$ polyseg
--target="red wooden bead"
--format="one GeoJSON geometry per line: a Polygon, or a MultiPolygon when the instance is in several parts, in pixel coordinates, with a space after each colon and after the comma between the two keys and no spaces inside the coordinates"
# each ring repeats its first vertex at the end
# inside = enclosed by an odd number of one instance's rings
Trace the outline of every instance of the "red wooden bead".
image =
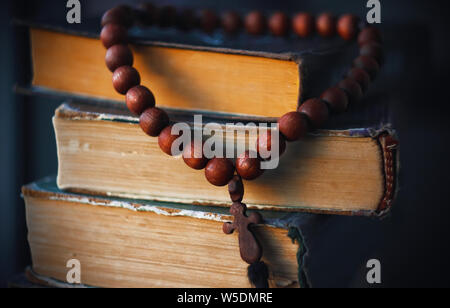
{"type": "Polygon", "coordinates": [[[370,81],[370,77],[366,71],[360,68],[352,68],[349,72],[347,76],[354,79],[354,80],[358,82],[362,89],[363,93],[367,91],[369,86],[370,81]]]}
{"type": "Polygon", "coordinates": [[[193,169],[197,170],[201,170],[205,168],[208,162],[208,159],[204,157],[203,148],[203,143],[196,144],[193,140],[184,150],[183,153],[183,159],[186,164],[193,169]]]}
{"type": "Polygon", "coordinates": [[[118,24],[128,28],[132,25],[133,21],[132,11],[130,7],[124,5],[120,5],[120,6],[115,7],[105,12],[103,16],[101,21],[101,25],[104,26],[110,23],[118,24]]]}
{"type": "Polygon", "coordinates": [[[337,87],[332,87],[328,89],[319,97],[328,104],[331,110],[336,113],[341,113],[346,111],[348,106],[348,98],[346,93],[341,89],[337,87]]]}
{"type": "Polygon", "coordinates": [[[212,184],[216,186],[224,186],[228,184],[232,179],[234,175],[235,169],[233,163],[229,159],[225,158],[215,158],[210,160],[207,165],[205,171],[205,175],[207,180],[212,184]]]}
{"type": "Polygon", "coordinates": [[[107,66],[110,71],[113,72],[118,68],[122,66],[133,66],[133,55],[130,49],[127,45],[121,45],[114,45],[109,48],[106,53],[105,60],[107,66]]]}
{"type": "Polygon", "coordinates": [[[369,43],[366,43],[360,46],[360,55],[373,57],[380,65],[382,64],[384,60],[384,56],[382,48],[380,44],[378,43],[373,42],[369,43]]]}
{"type": "Polygon", "coordinates": [[[346,92],[349,98],[349,103],[354,104],[361,100],[363,96],[363,92],[361,87],[359,83],[354,79],[349,77],[339,82],[338,87],[346,92]]]}
{"type": "Polygon", "coordinates": [[[316,28],[318,33],[323,37],[331,37],[335,35],[336,31],[336,20],[334,16],[332,14],[328,13],[323,13],[317,17],[316,22],[316,28]]]}
{"type": "Polygon", "coordinates": [[[193,10],[189,9],[184,9],[179,15],[177,19],[177,27],[182,30],[184,31],[188,31],[194,28],[198,25],[198,20],[193,10]]]}
{"type": "Polygon", "coordinates": [[[176,152],[172,151],[172,146],[175,141],[182,135],[182,132],[178,134],[172,134],[172,130],[173,126],[169,125],[163,129],[159,135],[158,140],[159,147],[160,147],[163,152],[171,156],[180,154],[180,149],[175,149],[175,151],[176,152]]]}
{"type": "Polygon", "coordinates": [[[323,126],[329,117],[329,112],[328,108],[322,100],[315,98],[306,101],[299,107],[298,111],[306,115],[312,124],[315,128],[319,128],[323,126]]]}
{"type": "Polygon", "coordinates": [[[222,26],[225,32],[229,34],[233,34],[237,33],[242,26],[242,22],[241,18],[239,14],[233,11],[228,11],[223,14],[222,19],[222,26]]]}
{"type": "Polygon", "coordinates": [[[281,117],[278,122],[280,131],[284,137],[288,141],[296,141],[306,136],[308,129],[308,124],[306,118],[301,114],[297,112],[289,112],[281,117]]]}
{"type": "MultiPolygon", "coordinates": [[[[256,148],[260,157],[262,157],[261,153],[265,151],[266,155],[271,152],[272,148],[272,135],[271,131],[267,131],[260,134],[256,142],[256,148]]],[[[286,147],[286,142],[284,137],[283,137],[280,133],[278,137],[279,147],[278,145],[279,151],[279,156],[280,156],[285,153],[286,147]]],[[[271,157],[264,157],[264,159],[268,159],[271,157]]]]}
{"type": "Polygon", "coordinates": [[[367,56],[360,56],[353,61],[353,66],[359,68],[364,69],[369,75],[372,81],[375,79],[380,69],[380,67],[376,60],[374,58],[367,56]]]}
{"type": "Polygon", "coordinates": [[[136,86],[140,84],[140,76],[136,69],[130,66],[121,66],[114,71],[112,79],[113,85],[116,91],[121,94],[125,95],[131,88],[136,86]]]}
{"type": "Polygon", "coordinates": [[[177,12],[175,7],[168,5],[159,9],[157,17],[157,24],[161,27],[163,28],[172,26],[176,25],[177,17],[177,12]]]}
{"type": "Polygon", "coordinates": [[[302,37],[306,37],[312,34],[314,30],[315,26],[314,18],[311,14],[307,13],[298,13],[293,17],[292,22],[292,26],[293,30],[298,36],[302,37]]]}
{"type": "Polygon", "coordinates": [[[234,202],[242,202],[244,195],[245,191],[242,179],[239,175],[235,175],[228,185],[228,189],[230,196],[231,200],[234,202]]]}
{"type": "Polygon", "coordinates": [[[128,40],[128,36],[127,29],[123,26],[116,24],[115,24],[110,23],[103,27],[103,28],[100,35],[100,38],[105,48],[109,48],[114,45],[121,44],[127,44],[128,40]]]}
{"type": "Polygon", "coordinates": [[[215,31],[219,24],[219,19],[217,15],[211,10],[207,9],[203,10],[202,9],[200,20],[201,26],[204,32],[209,33],[211,33],[215,31]]]}
{"type": "Polygon", "coordinates": [[[358,44],[361,46],[365,44],[374,42],[377,43],[381,44],[382,42],[382,36],[380,31],[375,27],[371,26],[363,29],[358,36],[358,44]]]}
{"type": "Polygon", "coordinates": [[[289,29],[289,17],[284,13],[280,12],[276,12],[270,17],[269,22],[269,28],[271,33],[276,36],[284,36],[288,33],[289,29]]]}
{"type": "Polygon", "coordinates": [[[245,19],[245,26],[248,33],[254,35],[261,35],[265,33],[267,26],[266,18],[265,17],[261,12],[257,11],[253,11],[248,14],[245,19]]]}
{"type": "Polygon", "coordinates": [[[169,125],[169,118],[167,114],[164,110],[155,107],[146,109],[141,115],[140,118],[140,125],[143,131],[150,136],[155,137],[159,136],[159,135],[164,128],[169,125]]]}
{"type": "Polygon", "coordinates": [[[337,31],[340,36],[345,40],[350,40],[354,39],[358,32],[358,26],[359,18],[351,14],[347,14],[340,17],[337,24],[337,31]]]}
{"type": "Polygon", "coordinates": [[[151,108],[155,106],[155,99],[153,93],[149,89],[144,86],[139,85],[132,88],[127,92],[126,97],[126,103],[129,110],[133,113],[137,115],[141,115],[144,110],[151,108]]]}
{"type": "Polygon", "coordinates": [[[257,153],[255,152],[246,151],[237,158],[236,163],[236,170],[239,175],[244,179],[250,181],[255,179],[262,175],[265,171],[261,169],[261,160],[257,157],[257,153]]]}

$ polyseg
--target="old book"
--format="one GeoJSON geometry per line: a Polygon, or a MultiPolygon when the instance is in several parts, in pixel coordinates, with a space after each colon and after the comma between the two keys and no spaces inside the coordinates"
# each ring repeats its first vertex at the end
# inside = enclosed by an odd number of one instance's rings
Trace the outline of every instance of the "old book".
{"type": "MultiPolygon", "coordinates": [[[[240,53],[236,52],[227,54],[222,52],[169,47],[159,44],[152,46],[133,45],[134,65],[141,74],[142,83],[150,86],[161,107],[191,110],[213,110],[217,112],[242,114],[274,117],[296,108],[298,100],[300,86],[299,63],[285,55],[273,55],[273,58],[240,53]],[[243,97],[247,103],[242,104],[243,97]]],[[[34,77],[33,85],[49,88],[59,91],[123,101],[123,97],[112,88],[111,75],[104,63],[105,50],[101,42],[97,39],[32,29],[31,33],[34,77]]]]}
{"type": "MultiPolygon", "coordinates": [[[[228,191],[222,187],[214,187],[207,182],[203,171],[195,171],[185,165],[181,156],[171,157],[161,152],[156,138],[150,138],[142,132],[138,124],[138,119],[120,107],[101,104],[96,105],[77,103],[67,103],[58,108],[53,120],[57,142],[59,163],[58,186],[62,189],[123,197],[202,205],[230,206],[228,191]]],[[[279,167],[275,170],[269,170],[257,180],[245,183],[245,201],[250,208],[331,213],[350,215],[381,215],[387,212],[392,204],[396,187],[396,143],[389,129],[372,129],[322,130],[313,133],[302,142],[289,144],[287,151],[281,158],[279,167]]],[[[253,134],[249,134],[243,139],[235,142],[254,143],[253,134]]],[[[235,137],[235,133],[228,133],[222,125],[226,139],[235,137]]],[[[177,118],[177,113],[170,116],[174,121],[183,120],[177,118]]],[[[205,123],[212,119],[204,119],[205,123]]]]}
{"type": "MultiPolygon", "coordinates": [[[[339,81],[338,74],[342,74],[340,63],[350,63],[350,59],[342,61],[343,55],[338,52],[343,50],[344,43],[337,40],[316,39],[275,41],[254,40],[246,38],[200,36],[196,33],[169,33],[152,29],[138,29],[134,28],[130,31],[134,58],[134,65],[141,74],[142,84],[149,86],[154,93],[160,107],[182,110],[211,111],[218,113],[274,118],[297,108],[301,97],[305,94],[305,84],[308,79],[317,79],[320,91],[325,89],[322,84],[339,81]],[[319,60],[320,66],[327,69],[327,77],[319,69],[317,73],[320,78],[314,75],[319,60]]],[[[88,26],[84,31],[69,25],[58,25],[50,24],[32,24],[30,31],[33,72],[32,85],[37,88],[50,90],[55,93],[118,101],[122,103],[125,99],[114,90],[111,81],[111,74],[104,64],[105,50],[98,38],[98,27],[88,26]]]]}
{"type": "MultiPolygon", "coordinates": [[[[80,265],[81,286],[114,287],[250,287],[246,274],[248,265],[240,258],[237,234],[225,235],[222,230],[222,224],[232,220],[226,209],[179,204],[121,199],[63,192],[56,187],[54,178],[48,178],[39,182],[25,186],[22,190],[26,205],[26,214],[33,265],[32,269],[34,281],[46,281],[48,285],[57,286],[67,282],[67,261],[77,259],[80,265]]],[[[272,287],[294,287],[299,285],[299,271],[297,253],[302,257],[302,250],[289,231],[279,226],[293,229],[294,225],[288,226],[291,220],[277,213],[266,212],[266,224],[255,226],[255,232],[264,250],[264,260],[270,268],[270,283],[272,287]]]]}

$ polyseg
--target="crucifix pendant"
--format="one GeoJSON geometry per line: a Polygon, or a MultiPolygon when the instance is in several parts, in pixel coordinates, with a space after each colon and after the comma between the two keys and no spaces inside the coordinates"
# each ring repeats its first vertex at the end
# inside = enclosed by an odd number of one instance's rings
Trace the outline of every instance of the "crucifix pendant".
{"type": "Polygon", "coordinates": [[[231,198],[234,203],[231,207],[230,212],[234,217],[233,223],[225,223],[223,226],[223,230],[225,234],[232,234],[236,229],[239,233],[239,240],[240,254],[242,259],[249,264],[251,264],[260,261],[263,252],[261,246],[250,228],[254,224],[261,224],[263,220],[262,216],[258,213],[254,212],[247,216],[246,213],[247,209],[246,205],[241,202],[243,198],[244,192],[242,180],[240,177],[236,176],[229,184],[229,190],[231,198]]]}

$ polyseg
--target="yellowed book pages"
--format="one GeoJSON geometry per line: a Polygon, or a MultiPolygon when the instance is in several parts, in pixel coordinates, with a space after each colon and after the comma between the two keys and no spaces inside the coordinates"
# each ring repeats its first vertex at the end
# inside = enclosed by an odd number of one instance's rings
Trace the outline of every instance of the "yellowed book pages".
{"type": "MultiPolygon", "coordinates": [[[[219,213],[202,211],[203,206],[188,210],[179,208],[175,205],[143,203],[136,201],[113,199],[64,193],[53,189],[49,190],[34,184],[22,188],[25,199],[29,242],[31,249],[34,273],[66,283],[69,270],[67,264],[69,260],[78,260],[80,265],[81,283],[88,286],[105,287],[164,287],[183,288],[188,287],[211,288],[250,287],[247,276],[247,264],[240,258],[237,234],[225,235],[222,230],[222,224],[232,218],[223,211],[219,213]]],[[[270,271],[270,286],[275,287],[298,287],[298,273],[297,258],[298,244],[294,244],[288,236],[288,230],[262,225],[255,227],[256,235],[264,250],[264,261],[268,264],[270,271]]]]}
{"type": "MultiPolygon", "coordinates": [[[[149,138],[140,128],[135,119],[128,117],[119,118],[110,114],[100,114],[78,111],[74,113],[68,105],[64,105],[57,110],[53,121],[56,134],[59,161],[58,184],[60,188],[78,191],[88,191],[108,195],[152,200],[209,205],[229,206],[230,201],[227,189],[213,186],[206,181],[204,171],[195,171],[186,166],[181,156],[171,157],[160,151],[157,138],[149,138]]],[[[377,138],[359,136],[350,137],[346,131],[328,131],[323,134],[311,135],[303,141],[289,144],[287,151],[281,158],[279,167],[275,170],[269,170],[262,176],[254,181],[245,182],[245,202],[250,208],[269,209],[285,209],[299,211],[316,211],[349,215],[375,212],[384,196],[385,190],[385,183],[382,148],[377,138]]]]}
{"type": "MultiPolygon", "coordinates": [[[[155,46],[134,45],[132,48],[134,56],[134,67],[140,72],[142,83],[153,91],[160,107],[189,110],[211,111],[229,114],[236,114],[274,118],[297,108],[300,95],[300,81],[299,64],[293,61],[256,56],[155,46]]],[[[112,74],[105,66],[105,49],[98,39],[78,36],[38,29],[31,29],[31,44],[34,76],[32,85],[48,88],[53,90],[105,99],[111,99],[124,102],[124,97],[116,93],[112,85],[112,74]]]]}

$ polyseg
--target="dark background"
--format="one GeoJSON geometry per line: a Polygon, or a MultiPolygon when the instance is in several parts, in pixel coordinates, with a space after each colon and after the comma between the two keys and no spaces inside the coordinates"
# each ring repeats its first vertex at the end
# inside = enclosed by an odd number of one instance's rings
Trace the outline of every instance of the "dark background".
{"type": "MultiPolygon", "coordinates": [[[[382,24],[388,30],[386,48],[392,47],[388,57],[387,69],[381,77],[389,81],[388,91],[393,103],[394,122],[401,142],[401,178],[398,199],[390,217],[382,221],[364,218],[336,217],[332,223],[336,231],[322,236],[310,268],[315,287],[367,287],[365,263],[374,257],[382,261],[382,287],[450,287],[449,246],[450,233],[449,179],[449,94],[448,77],[449,71],[448,1],[382,1],[382,24]]],[[[0,105],[0,286],[5,286],[8,280],[30,263],[26,237],[24,205],[20,195],[21,185],[57,172],[56,146],[51,121],[55,108],[62,102],[58,99],[25,97],[12,93],[13,85],[30,80],[28,43],[25,29],[12,26],[11,20],[13,16],[22,18],[36,14],[65,17],[65,1],[15,1],[1,1],[0,15],[0,105]]],[[[257,8],[267,11],[282,10],[289,12],[303,10],[317,13],[326,10],[336,14],[351,12],[361,16],[366,14],[366,0],[338,1],[313,0],[291,1],[214,1],[201,0],[175,1],[154,1],[154,3],[196,8],[210,7],[218,10],[237,9],[244,12],[257,8]]],[[[82,1],[82,18],[99,16],[116,3],[133,3],[138,1],[82,1]]]]}

